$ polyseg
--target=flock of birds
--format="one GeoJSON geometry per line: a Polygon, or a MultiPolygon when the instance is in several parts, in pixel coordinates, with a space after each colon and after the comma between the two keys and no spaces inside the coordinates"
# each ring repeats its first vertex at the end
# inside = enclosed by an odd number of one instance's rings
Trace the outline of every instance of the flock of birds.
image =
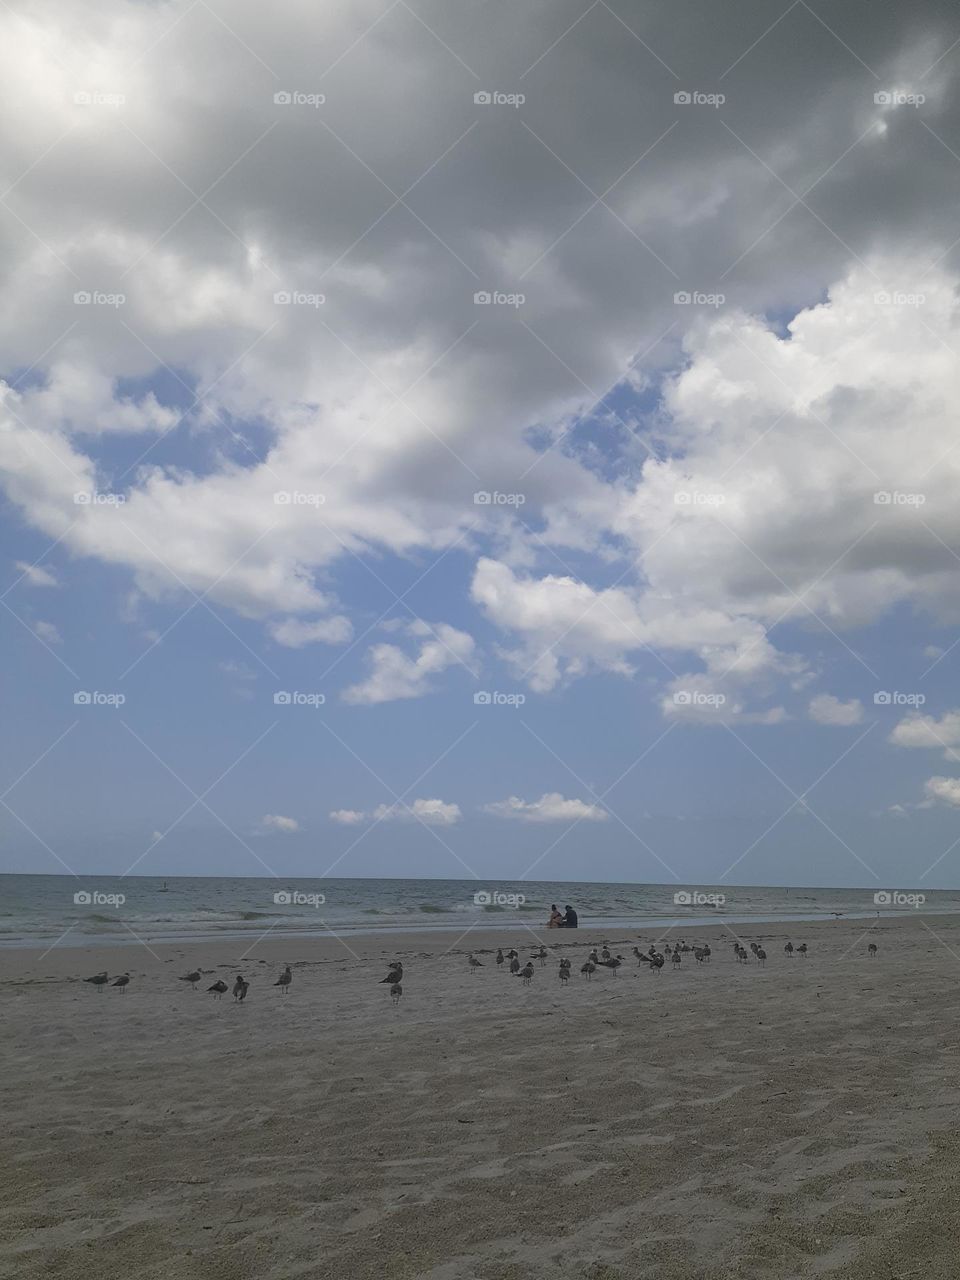
{"type": "MultiPolygon", "coordinates": [[[[668,943],[661,952],[652,944],[645,953],[635,946],[631,950],[639,968],[646,964],[655,976],[669,960],[675,970],[680,968],[685,954],[692,954],[696,967],[711,962],[712,950],[708,944],[690,945],[681,940],[671,948],[668,943]]],[[[544,968],[548,957],[547,947],[540,946],[521,967],[519,952],[514,949],[497,949],[495,962],[499,971],[507,964],[509,973],[520,978],[523,986],[531,985],[537,961],[544,968]]],[[[605,943],[599,950],[594,945],[580,969],[581,975],[590,982],[599,968],[606,968],[614,978],[626,960],[622,954],[612,954],[605,943]]],[[[402,997],[403,964],[396,960],[380,983],[388,985],[392,1003],[397,1006],[402,997]]],[[[751,943],[749,950],[735,940],[734,953],[738,963],[748,964],[752,955],[759,967],[765,967],[767,952],[756,942],[751,943]]],[[[111,982],[108,971],[102,971],[83,980],[100,990],[109,983],[124,993],[131,980],[129,972],[118,976],[111,982]]],[[[239,973],[231,990],[235,1003],[244,1003],[251,984],[239,973]]],[[[291,966],[287,965],[273,985],[279,988],[281,995],[287,995],[293,976],[291,966]]],[[[805,942],[795,947],[789,940],[783,948],[788,959],[798,955],[805,959],[809,949],[805,942]]],[[[571,959],[564,957],[559,960],[558,978],[562,986],[567,984],[571,973],[571,959]]],[[[231,988],[220,978],[206,989],[218,1001],[231,988]]],[[[180,978],[194,989],[202,979],[201,970],[194,970],[180,978]]],[[[467,958],[469,971],[473,974],[485,964],[471,952],[467,958]]],[[[868,957],[875,958],[878,952],[877,944],[872,942],[867,947],[868,957]]]]}

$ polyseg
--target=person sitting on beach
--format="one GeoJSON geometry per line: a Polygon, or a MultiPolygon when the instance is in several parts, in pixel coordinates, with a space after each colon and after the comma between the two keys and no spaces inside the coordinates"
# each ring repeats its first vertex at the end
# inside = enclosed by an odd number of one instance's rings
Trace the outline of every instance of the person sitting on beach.
{"type": "Polygon", "coordinates": [[[555,928],[562,927],[564,923],[564,916],[559,911],[556,904],[552,904],[550,916],[546,926],[549,928],[555,928]]]}
{"type": "Polygon", "coordinates": [[[565,915],[562,922],[562,927],[575,929],[578,928],[578,916],[576,911],[568,904],[565,909],[565,915]]]}

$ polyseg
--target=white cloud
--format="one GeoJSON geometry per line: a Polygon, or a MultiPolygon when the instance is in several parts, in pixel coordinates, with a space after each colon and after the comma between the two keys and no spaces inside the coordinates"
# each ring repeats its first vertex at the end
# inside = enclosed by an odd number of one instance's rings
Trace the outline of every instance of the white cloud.
{"type": "Polygon", "coordinates": [[[300,824],[296,819],[287,816],[267,814],[262,818],[261,825],[264,829],[288,834],[300,831],[300,824]]]}
{"type": "Polygon", "coordinates": [[[939,776],[935,776],[926,781],[924,790],[926,795],[931,802],[939,802],[954,807],[960,807],[960,778],[954,778],[939,776]]]}
{"type": "Polygon", "coordinates": [[[350,620],[341,614],[313,621],[288,618],[280,622],[271,623],[268,628],[270,634],[277,643],[285,647],[298,649],[314,643],[335,644],[345,643],[352,638],[353,630],[350,620]]]}
{"type": "Polygon", "coordinates": [[[892,731],[889,739],[892,744],[908,748],[951,748],[960,747],[960,711],[954,710],[945,713],[939,720],[935,716],[913,713],[905,717],[892,731]]]}
{"type": "Polygon", "coordinates": [[[56,587],[60,585],[59,580],[51,569],[39,565],[17,560],[15,567],[30,585],[40,587],[56,587]]]}
{"type": "Polygon", "coordinates": [[[48,644],[62,644],[62,637],[58,629],[54,624],[41,620],[37,620],[33,625],[33,629],[35,633],[40,639],[48,644]]]}
{"type": "Polygon", "coordinates": [[[503,801],[488,803],[484,809],[495,816],[533,823],[570,822],[579,820],[606,821],[609,813],[599,805],[590,804],[575,798],[566,798],[559,793],[546,793],[537,801],[525,801],[514,795],[503,801]]]}
{"type": "Polygon", "coordinates": [[[808,711],[810,718],[817,723],[824,725],[841,726],[850,726],[860,723],[863,717],[863,707],[859,700],[855,698],[845,702],[830,694],[824,693],[815,696],[810,700],[808,711]]]}
{"type": "Polygon", "coordinates": [[[370,705],[401,699],[416,698],[433,691],[432,678],[454,664],[463,664],[471,675],[475,674],[469,665],[474,655],[474,641],[468,634],[441,622],[431,626],[421,622],[413,622],[406,629],[411,636],[422,639],[415,657],[410,657],[396,645],[384,643],[372,646],[367,656],[371,670],[368,678],[343,690],[342,699],[353,704],[370,705]]]}
{"type": "Polygon", "coordinates": [[[367,816],[361,811],[352,810],[346,809],[332,811],[329,815],[330,819],[335,822],[344,825],[356,825],[363,822],[367,816]]]}

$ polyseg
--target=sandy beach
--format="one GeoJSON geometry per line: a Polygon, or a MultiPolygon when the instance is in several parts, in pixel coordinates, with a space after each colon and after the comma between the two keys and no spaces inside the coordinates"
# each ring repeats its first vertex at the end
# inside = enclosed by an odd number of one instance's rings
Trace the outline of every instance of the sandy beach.
{"type": "Polygon", "coordinates": [[[608,941],[628,959],[616,977],[604,970],[587,982],[577,972],[596,932],[539,934],[554,951],[528,988],[495,965],[492,949],[536,941],[497,931],[347,939],[61,949],[0,952],[0,996],[5,1034],[0,1276],[276,1280],[326,1276],[357,1280],[519,1280],[543,1276],[583,1280],[955,1276],[958,1159],[960,918],[927,917],[739,928],[738,937],[767,948],[767,966],[735,962],[732,933],[720,925],[700,930],[714,954],[698,969],[688,953],[678,972],[639,970],[629,948],[655,937],[612,930],[608,941]],[[247,1003],[216,1002],[205,988],[240,971],[251,981],[247,1003]],[[404,961],[403,998],[396,1009],[379,980],[394,957],[404,961]],[[81,980],[100,969],[131,974],[129,990],[97,990],[81,980]],[[557,956],[570,955],[575,975],[565,988],[557,980],[557,956]],[[288,996],[271,986],[287,961],[295,974],[288,996]],[[786,939],[809,943],[809,958],[784,956],[786,939]],[[178,979],[193,966],[204,970],[197,991],[178,979]],[[470,972],[470,949],[485,966],[470,972]]]}

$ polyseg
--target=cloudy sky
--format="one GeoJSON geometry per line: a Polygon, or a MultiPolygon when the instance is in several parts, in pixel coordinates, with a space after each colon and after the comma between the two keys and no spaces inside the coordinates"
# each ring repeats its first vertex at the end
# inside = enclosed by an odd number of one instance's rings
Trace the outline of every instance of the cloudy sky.
{"type": "Polygon", "coordinates": [[[0,9],[0,272],[0,466],[3,573],[2,869],[20,871],[381,875],[931,887],[960,885],[960,435],[960,153],[960,17],[950,4],[574,0],[331,0],[327,1],[111,0],[95,7],[15,0],[0,9]]]}

